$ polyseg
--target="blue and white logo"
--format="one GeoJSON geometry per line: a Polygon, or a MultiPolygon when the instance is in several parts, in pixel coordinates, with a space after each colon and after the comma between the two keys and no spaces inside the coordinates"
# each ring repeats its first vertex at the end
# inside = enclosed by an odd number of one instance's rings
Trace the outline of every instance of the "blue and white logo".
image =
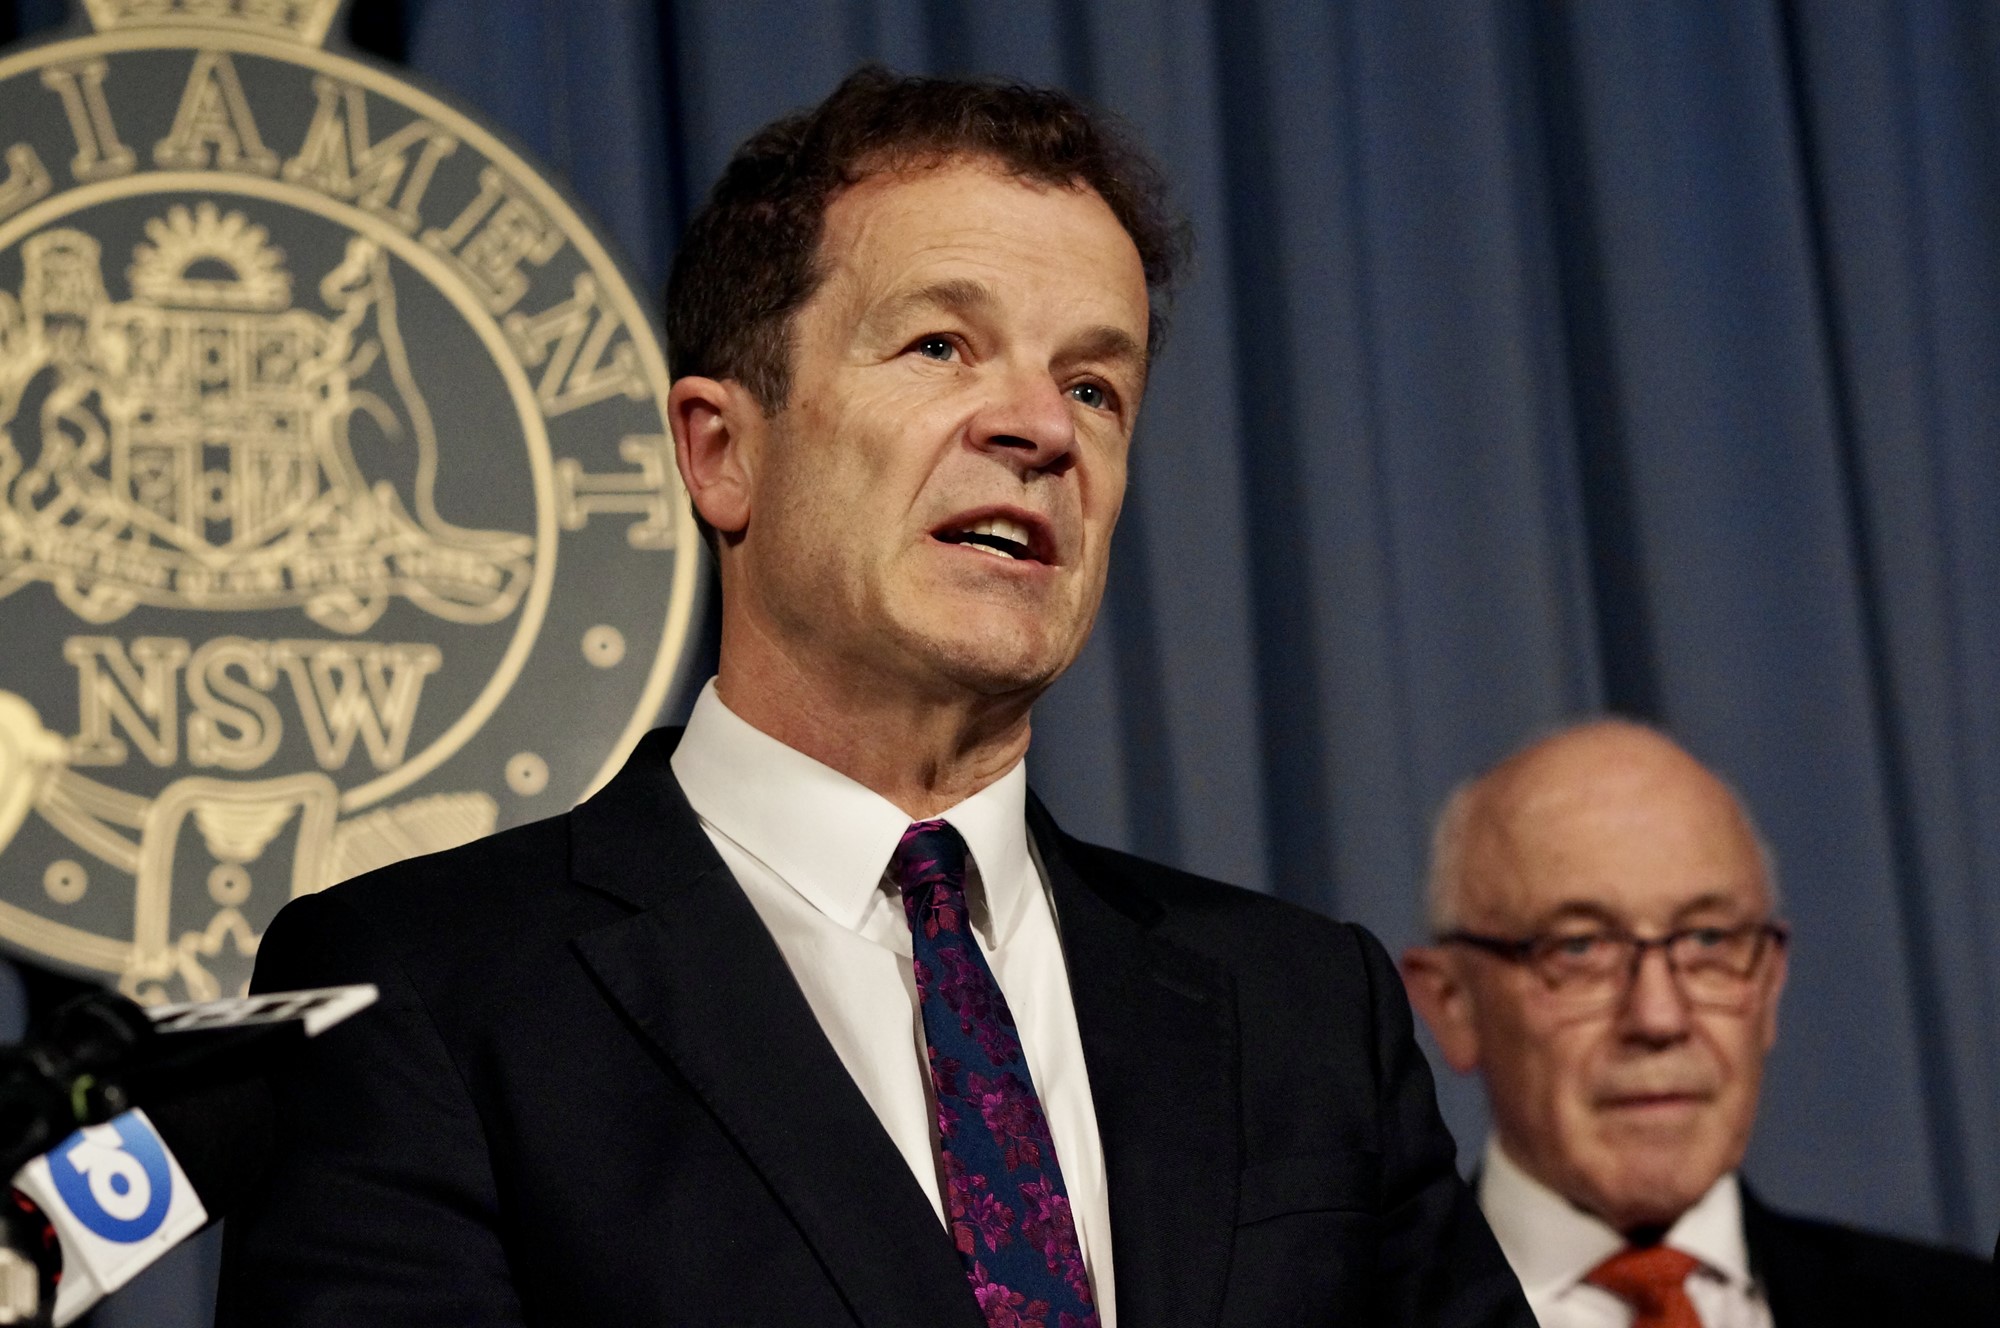
{"type": "Polygon", "coordinates": [[[145,1120],[129,1113],[110,1122],[78,1131],[47,1155],[52,1183],[65,1206],[88,1231],[111,1242],[128,1243],[144,1240],[160,1229],[173,1201],[174,1176],[161,1141],[145,1120]]]}
{"type": "Polygon", "coordinates": [[[206,1212],[195,1189],[144,1112],[136,1108],[105,1124],[92,1126],[71,1135],[50,1152],[27,1163],[13,1178],[14,1187],[39,1206],[55,1229],[61,1248],[64,1273],[57,1290],[54,1323],[72,1324],[92,1303],[121,1287],[208,1221],[206,1212]]]}

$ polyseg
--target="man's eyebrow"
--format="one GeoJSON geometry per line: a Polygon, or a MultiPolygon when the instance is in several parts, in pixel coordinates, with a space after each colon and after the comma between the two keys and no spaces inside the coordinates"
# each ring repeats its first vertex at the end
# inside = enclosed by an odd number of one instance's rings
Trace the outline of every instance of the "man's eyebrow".
{"type": "Polygon", "coordinates": [[[1071,341],[1066,348],[1066,358],[1079,361],[1123,361],[1132,365],[1140,374],[1143,380],[1149,362],[1145,347],[1126,331],[1112,325],[1101,325],[1087,330],[1071,341]]]}
{"type": "MultiPolygon", "coordinates": [[[[868,312],[863,319],[864,330],[877,335],[895,332],[910,315],[931,310],[967,317],[993,309],[998,300],[988,285],[971,278],[952,278],[891,295],[868,312]]],[[[1145,347],[1127,331],[1109,324],[1086,329],[1065,346],[1064,358],[1080,361],[1125,361],[1133,365],[1143,377],[1149,364],[1145,347]]]]}
{"type": "MultiPolygon", "coordinates": [[[[1535,929],[1539,931],[1567,922],[1589,922],[1620,929],[1625,924],[1615,911],[1594,900],[1570,899],[1563,901],[1542,916],[1535,929]]],[[[1740,914],[1744,911],[1740,899],[1725,891],[1710,891],[1678,907],[1673,915],[1676,925],[1682,924],[1690,917],[1704,912],[1721,911],[1740,914]]]]}
{"type": "Polygon", "coordinates": [[[1681,906],[1674,915],[1676,921],[1683,921],[1689,917],[1702,912],[1721,911],[1740,915],[1747,911],[1741,898],[1734,894],[1722,891],[1711,891],[1681,906]]]}
{"type": "Polygon", "coordinates": [[[1535,926],[1537,931],[1568,922],[1592,922],[1611,927],[1619,926],[1619,920],[1614,912],[1602,904],[1592,900],[1568,899],[1542,914],[1535,926]]]}
{"type": "Polygon", "coordinates": [[[954,278],[933,283],[892,295],[870,310],[864,319],[864,326],[871,331],[891,332],[910,315],[923,311],[938,311],[966,316],[990,309],[996,302],[992,291],[982,283],[969,278],[954,278]]]}

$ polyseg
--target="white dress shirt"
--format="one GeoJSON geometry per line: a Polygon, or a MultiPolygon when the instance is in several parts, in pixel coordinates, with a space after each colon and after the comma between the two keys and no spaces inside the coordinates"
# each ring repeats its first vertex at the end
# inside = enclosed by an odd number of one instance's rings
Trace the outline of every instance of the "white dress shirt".
{"type": "MultiPolygon", "coordinates": [[[[1479,1184],[1479,1203],[1519,1281],[1541,1328],[1631,1328],[1636,1313],[1629,1303],[1583,1280],[1596,1266],[1626,1246],[1624,1236],[1596,1217],[1575,1206],[1521,1169],[1493,1139],[1486,1147],[1479,1184]]],[[[1663,1243],[1700,1261],[1684,1286],[1705,1328],[1773,1328],[1761,1287],[1751,1278],[1737,1177],[1732,1172],[1724,1176],[1668,1230],[1663,1243]]]]}
{"type": "MultiPolygon", "coordinates": [[[[770,932],[830,1043],[944,1223],[934,1121],[929,1103],[924,1035],[912,965],[912,943],[900,896],[884,875],[911,818],[881,796],[756,729],[726,708],[711,679],[699,696],[671,765],[704,830],[770,932]]],[[[1114,1283],[1103,1153],[1052,903],[1027,832],[1025,766],[1019,763],[1002,778],[939,816],[959,832],[971,852],[966,887],[972,929],[1013,1014],[1032,1079],[1047,1118],[1102,1324],[1115,1328],[1114,1283]]]]}

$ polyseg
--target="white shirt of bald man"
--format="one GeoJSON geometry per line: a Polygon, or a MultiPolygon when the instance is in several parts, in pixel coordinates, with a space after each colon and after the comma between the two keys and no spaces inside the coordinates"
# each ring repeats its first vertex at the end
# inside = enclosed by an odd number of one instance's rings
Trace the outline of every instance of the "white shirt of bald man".
{"type": "MultiPolygon", "coordinates": [[[[1482,1163],[1478,1198],[1486,1218],[1522,1286],[1540,1328],[1631,1328],[1636,1314],[1631,1304],[1584,1280],[1593,1269],[1625,1246],[1624,1236],[1599,1219],[1577,1207],[1523,1171],[1494,1140],[1489,1140],[1482,1163]]],[[[1740,1189],[1734,1172],[1724,1176],[1668,1230],[1663,1243],[1701,1261],[1684,1286],[1704,1328],[1774,1328],[1761,1288],[1752,1280],[1742,1223],[1740,1189]]]]}
{"type": "MultiPolygon", "coordinates": [[[[911,818],[880,795],[753,727],[726,707],[711,678],[698,698],[670,765],[704,830],[772,936],[827,1038],[944,1223],[944,1214],[910,932],[900,896],[885,871],[911,818]]],[[[1051,1134],[1102,1326],[1115,1328],[1116,1309],[1103,1152],[1052,902],[1026,828],[1026,763],[1017,763],[1006,775],[939,816],[960,832],[970,853],[965,892],[973,931],[1009,1007],[1051,1134]]]]}

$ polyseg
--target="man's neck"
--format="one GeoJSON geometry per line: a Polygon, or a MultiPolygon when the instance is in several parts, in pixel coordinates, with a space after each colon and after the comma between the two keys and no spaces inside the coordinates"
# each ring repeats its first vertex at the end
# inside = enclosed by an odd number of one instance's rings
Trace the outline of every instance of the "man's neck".
{"type": "Polygon", "coordinates": [[[964,801],[1010,771],[1026,754],[1030,733],[1027,699],[917,698],[892,688],[842,684],[839,679],[796,672],[733,669],[726,651],[716,678],[717,693],[734,714],[762,732],[876,792],[916,820],[927,819],[964,801]]]}

